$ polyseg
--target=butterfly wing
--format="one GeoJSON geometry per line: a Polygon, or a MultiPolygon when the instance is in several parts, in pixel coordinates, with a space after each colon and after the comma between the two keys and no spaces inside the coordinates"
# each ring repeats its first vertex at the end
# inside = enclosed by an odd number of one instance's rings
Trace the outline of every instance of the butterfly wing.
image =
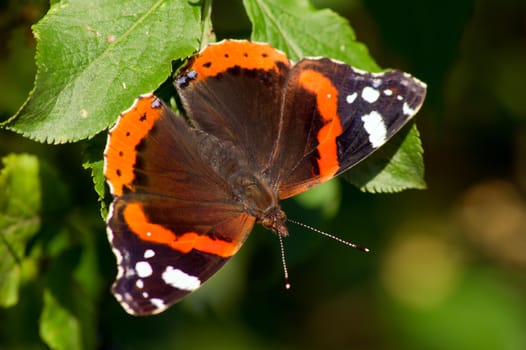
{"type": "Polygon", "coordinates": [[[158,196],[142,195],[131,195],[115,200],[108,221],[108,234],[118,261],[118,275],[112,290],[117,299],[128,313],[139,315],[155,314],[161,312],[201,286],[210,277],[237,251],[254,225],[254,218],[243,213],[237,213],[231,208],[211,203],[207,206],[196,203],[183,202],[176,200],[160,200],[158,196]]]}
{"type": "Polygon", "coordinates": [[[231,143],[244,152],[251,169],[259,173],[274,166],[272,160],[278,134],[281,127],[281,103],[290,63],[284,54],[266,44],[244,41],[226,40],[219,43],[210,45],[192,59],[186,67],[182,69],[175,83],[188,117],[198,128],[223,140],[231,143]]]}
{"type": "Polygon", "coordinates": [[[326,58],[319,59],[304,59],[293,67],[288,78],[285,97],[283,101],[283,117],[281,135],[279,142],[276,163],[281,165],[275,168],[278,173],[275,177],[279,185],[280,198],[287,198],[302,192],[347,170],[371,154],[386,142],[404,126],[416,113],[421,106],[425,96],[426,88],[424,84],[405,73],[398,71],[389,71],[382,73],[368,73],[326,58]]]}
{"type": "Polygon", "coordinates": [[[114,295],[129,313],[141,315],[159,313],[197,288],[222,266],[239,248],[252,228],[255,218],[246,214],[233,198],[227,185],[202,158],[198,145],[203,140],[198,138],[197,133],[158,99],[151,94],[140,97],[131,109],[121,115],[116,125],[110,132],[105,153],[105,175],[115,198],[108,216],[108,235],[118,262],[118,275],[113,288],[114,295]]]}
{"type": "Polygon", "coordinates": [[[425,95],[425,85],[414,78],[402,72],[369,73],[355,69],[343,63],[324,58],[318,59],[304,59],[292,67],[284,54],[266,44],[228,40],[208,47],[192,59],[179,75],[176,86],[189,117],[199,128],[224,140],[228,140],[245,152],[253,171],[263,174],[279,190],[280,198],[287,198],[304,191],[348,169],[364,159],[382,145],[415,115],[422,103],[425,95]]]}

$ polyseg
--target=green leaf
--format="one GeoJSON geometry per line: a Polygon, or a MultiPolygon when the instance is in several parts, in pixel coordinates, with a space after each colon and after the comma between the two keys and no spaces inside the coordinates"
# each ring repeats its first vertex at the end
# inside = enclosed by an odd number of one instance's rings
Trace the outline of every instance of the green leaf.
{"type": "Polygon", "coordinates": [[[99,197],[99,201],[101,205],[101,214],[104,219],[108,213],[108,208],[104,200],[105,194],[105,178],[103,173],[104,163],[103,158],[98,160],[86,160],[83,164],[83,168],[91,170],[92,179],[94,184],[94,188],[99,197]]]}
{"type": "Polygon", "coordinates": [[[338,212],[340,208],[341,198],[341,186],[339,181],[329,181],[301,194],[295,198],[303,207],[316,210],[321,211],[326,218],[333,218],[338,212]]]}
{"type": "MultiPolygon", "coordinates": [[[[106,141],[106,137],[97,137],[90,141],[89,144],[85,151],[84,160],[82,165],[84,169],[91,170],[91,174],[95,190],[98,195],[98,199],[101,206],[101,215],[105,220],[108,210],[105,199],[106,192],[105,189],[105,179],[103,171],[104,165],[104,160],[102,159],[102,155],[104,147],[102,143],[106,141]]],[[[106,136],[105,134],[100,136],[106,136]]]]}
{"type": "Polygon", "coordinates": [[[40,320],[40,335],[42,338],[50,348],[59,350],[61,349],[70,350],[81,349],[81,332],[79,322],[68,310],[61,306],[49,290],[44,291],[44,306],[40,320]]]}
{"type": "MultiPolygon", "coordinates": [[[[324,56],[340,60],[355,67],[370,71],[379,71],[379,68],[369,54],[365,46],[355,40],[355,34],[347,21],[330,10],[317,10],[312,7],[307,0],[244,0],[244,4],[253,26],[252,40],[268,42],[284,52],[294,60],[307,56],[324,56]]],[[[346,178],[362,190],[372,192],[394,192],[409,188],[425,188],[423,177],[423,167],[422,148],[417,131],[415,127],[408,137],[395,137],[373,155],[351,170],[346,178]]]]}
{"type": "Polygon", "coordinates": [[[188,56],[197,49],[200,35],[200,7],[185,0],[155,0],[130,2],[126,3],[102,0],[87,1],[73,0],[53,3],[47,15],[32,28],[38,42],[36,59],[38,70],[33,91],[21,110],[7,122],[7,127],[32,139],[43,142],[56,143],[70,142],[92,137],[115,121],[120,112],[127,108],[138,95],[155,89],[170,73],[172,60],[188,56]]]}
{"type": "Polygon", "coordinates": [[[2,159],[4,167],[0,172],[0,306],[11,306],[17,303],[22,264],[27,243],[38,231],[40,227],[40,218],[39,213],[41,205],[41,195],[39,175],[39,164],[36,157],[29,155],[16,155],[12,154],[2,159]]]}
{"type": "Polygon", "coordinates": [[[200,47],[202,48],[207,45],[211,42],[216,42],[216,37],[213,28],[212,17],[211,19],[212,11],[212,4],[213,0],[202,0],[202,9],[201,30],[200,47]]]}
{"type": "MultiPolygon", "coordinates": [[[[93,348],[96,342],[95,335],[97,316],[96,308],[100,303],[100,298],[102,291],[107,292],[107,286],[102,280],[98,267],[99,257],[96,244],[98,239],[96,233],[102,232],[102,227],[98,226],[98,230],[92,230],[93,222],[97,220],[97,216],[86,215],[86,213],[74,213],[68,220],[69,224],[62,227],[61,232],[53,236],[48,245],[47,250],[49,256],[45,278],[45,285],[55,304],[59,303],[58,307],[67,315],[64,316],[72,320],[81,331],[79,335],[81,344],[87,349],[93,348]]],[[[48,334],[61,332],[55,328],[60,324],[46,318],[44,311],[41,320],[41,336],[44,337],[42,330],[46,329],[48,334]]],[[[45,338],[49,345],[55,344],[57,340],[45,338]]],[[[73,341],[73,339],[61,339],[60,342],[65,341],[73,341]]],[[[60,335],[60,339],[66,335],[60,335]]]]}
{"type": "Polygon", "coordinates": [[[343,175],[343,177],[362,190],[375,193],[380,192],[398,192],[409,188],[416,189],[425,189],[426,185],[423,179],[424,174],[423,151],[417,128],[413,125],[412,127],[406,127],[396,135],[384,146],[379,149],[365,161],[356,166],[343,175]]]}
{"type": "Polygon", "coordinates": [[[355,34],[346,19],[328,9],[317,10],[306,0],[243,0],[248,15],[253,25],[252,40],[267,42],[285,52],[293,61],[308,56],[318,56],[322,55],[343,61],[358,68],[371,71],[379,71],[379,68],[369,54],[366,47],[361,43],[355,40],[355,34]]]}

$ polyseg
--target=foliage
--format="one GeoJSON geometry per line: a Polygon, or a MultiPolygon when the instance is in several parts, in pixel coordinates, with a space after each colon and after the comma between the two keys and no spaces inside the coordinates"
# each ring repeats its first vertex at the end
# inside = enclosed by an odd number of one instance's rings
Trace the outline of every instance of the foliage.
{"type": "MultiPolygon", "coordinates": [[[[184,59],[213,37],[209,32],[211,3],[195,4],[185,1],[145,1],[128,5],[100,0],[95,2],[65,1],[53,3],[48,12],[33,28],[37,44],[36,58],[37,72],[33,90],[21,109],[2,126],[33,140],[55,144],[91,139],[106,129],[137,95],[155,89],[170,75],[171,61],[184,59]]],[[[81,234],[65,220],[59,223],[56,231],[43,239],[45,230],[39,224],[46,219],[42,206],[51,205],[44,200],[57,200],[50,197],[42,199],[40,194],[43,190],[38,171],[38,157],[12,155],[4,159],[5,167],[2,173],[4,201],[2,216],[2,248],[6,257],[1,263],[0,302],[4,307],[17,304],[22,269],[27,259],[39,270],[43,259],[52,259],[45,273],[44,285],[40,291],[43,302],[40,318],[40,338],[53,349],[91,348],[94,343],[93,335],[86,330],[93,329],[96,304],[100,296],[93,242],[89,233],[81,234]],[[28,246],[32,238],[37,243],[28,246]]],[[[305,56],[322,55],[335,58],[364,69],[375,71],[380,70],[363,44],[359,43],[347,21],[330,10],[316,10],[305,0],[278,1],[245,0],[244,5],[253,27],[251,39],[270,43],[285,52],[294,60],[305,56]]],[[[367,178],[357,175],[351,179],[365,190],[392,191],[412,187],[421,187],[423,163],[419,139],[414,128],[410,136],[398,142],[388,157],[377,157],[363,173],[367,178]],[[414,173],[397,171],[397,164],[418,170],[414,173]],[[407,162],[408,153],[418,161],[407,162]],[[375,178],[378,173],[387,174],[375,178]],[[396,161],[389,164],[391,157],[396,161]]],[[[102,158],[103,135],[89,141],[85,154],[84,168],[90,168],[104,217],[106,208],[102,158]]],[[[338,191],[324,197],[310,195],[323,203],[334,202],[332,216],[337,209],[338,191]]],[[[26,283],[30,283],[39,277],[32,275],[26,283]]]]}
{"type": "Polygon", "coordinates": [[[415,1],[388,4],[380,0],[363,2],[346,0],[314,1],[319,6],[334,6],[342,14],[313,8],[306,0],[243,0],[201,1],[166,0],[126,3],[103,1],[53,0],[47,13],[33,28],[33,34],[16,27],[8,37],[5,23],[36,23],[42,0],[7,3],[0,24],[0,92],[0,320],[0,349],[180,348],[281,348],[520,349],[526,347],[526,304],[523,279],[514,277],[524,269],[524,196],[499,185],[480,189],[475,182],[496,176],[513,183],[511,173],[524,174],[524,127],[518,123],[525,118],[519,74],[513,74],[524,60],[524,52],[505,29],[519,11],[504,11],[508,2],[482,7],[470,27],[472,1],[446,1],[436,5],[415,1]],[[236,37],[268,42],[287,53],[294,61],[304,56],[329,56],[370,71],[381,71],[344,17],[350,14],[360,39],[367,44],[381,63],[404,68],[430,83],[430,102],[416,119],[426,142],[426,165],[432,159],[431,190],[397,195],[372,195],[362,192],[391,192],[411,188],[424,188],[422,147],[418,130],[412,124],[370,158],[344,175],[360,192],[343,183],[330,182],[284,205],[289,216],[370,247],[376,254],[362,255],[295,228],[285,243],[293,291],[280,290],[281,262],[275,238],[257,228],[238,255],[202,289],[162,315],[141,320],[127,316],[108,292],[116,272],[99,211],[105,216],[108,198],[102,173],[102,156],[107,129],[136,96],[162,86],[178,63],[217,37],[236,37]],[[34,34],[36,41],[36,79],[27,101],[16,111],[27,80],[32,78],[30,38],[34,34]],[[253,27],[213,32],[222,22],[243,23],[235,9],[239,7],[253,27]],[[481,25],[484,13],[500,24],[498,34],[481,25]],[[91,171],[91,180],[82,167],[91,171]],[[480,204],[481,195],[487,208],[480,204]]]}

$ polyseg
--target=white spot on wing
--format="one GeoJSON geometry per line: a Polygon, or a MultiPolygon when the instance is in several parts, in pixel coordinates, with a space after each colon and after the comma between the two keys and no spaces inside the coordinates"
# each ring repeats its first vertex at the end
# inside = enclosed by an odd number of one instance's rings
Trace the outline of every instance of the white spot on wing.
{"type": "Polygon", "coordinates": [[[403,100],[403,96],[399,95],[397,95],[397,100],[402,101],[403,100]]]}
{"type": "Polygon", "coordinates": [[[365,129],[369,135],[369,141],[374,148],[379,147],[384,144],[386,140],[387,132],[385,124],[381,115],[377,111],[373,111],[368,114],[362,116],[361,118],[364,124],[365,129]]]}
{"type": "Polygon", "coordinates": [[[410,107],[407,103],[408,102],[404,102],[403,107],[403,111],[404,115],[413,115],[415,112],[415,110],[410,107]]]}
{"type": "Polygon", "coordinates": [[[164,301],[162,299],[156,298],[151,298],[149,301],[156,307],[159,309],[164,309],[165,307],[164,301]]]}
{"type": "Polygon", "coordinates": [[[357,96],[357,94],[355,91],[354,93],[347,95],[346,100],[346,101],[348,104],[352,104],[355,100],[357,96]]]}
{"type": "Polygon", "coordinates": [[[142,296],[145,298],[148,298],[149,296],[148,292],[142,292],[142,296]]]}
{"type": "Polygon", "coordinates": [[[138,276],[142,278],[149,277],[153,272],[151,265],[148,262],[144,261],[140,261],[135,264],[135,270],[138,276]]]}
{"type": "Polygon", "coordinates": [[[380,93],[377,89],[367,86],[362,90],[361,98],[362,97],[366,102],[373,103],[379,98],[380,94],[380,93]]]}
{"type": "Polygon", "coordinates": [[[142,289],[144,287],[144,283],[142,279],[138,279],[135,284],[136,284],[136,286],[137,288],[142,289]]]}
{"type": "Polygon", "coordinates": [[[175,269],[171,266],[168,266],[165,270],[162,275],[162,279],[163,279],[165,283],[179,289],[187,291],[193,291],[200,287],[201,281],[196,277],[188,274],[179,269],[175,269]]]}
{"type": "Polygon", "coordinates": [[[155,252],[151,249],[147,249],[144,253],[144,258],[146,258],[147,259],[152,257],[155,256],[155,252]]]}
{"type": "Polygon", "coordinates": [[[382,92],[387,96],[391,96],[393,93],[394,92],[390,89],[386,89],[382,92]]]}

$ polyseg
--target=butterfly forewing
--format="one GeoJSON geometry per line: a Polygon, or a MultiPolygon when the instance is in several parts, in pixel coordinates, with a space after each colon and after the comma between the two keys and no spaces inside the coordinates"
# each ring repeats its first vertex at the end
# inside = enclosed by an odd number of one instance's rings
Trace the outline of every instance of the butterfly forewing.
{"type": "Polygon", "coordinates": [[[319,59],[304,59],[294,66],[289,76],[284,107],[285,120],[283,134],[288,136],[280,139],[278,161],[280,198],[287,198],[302,192],[347,170],[370,155],[384,144],[414,116],[421,106],[425,96],[426,86],[418,80],[401,71],[389,71],[382,73],[369,73],[351,67],[343,63],[324,58],[319,59]]]}

